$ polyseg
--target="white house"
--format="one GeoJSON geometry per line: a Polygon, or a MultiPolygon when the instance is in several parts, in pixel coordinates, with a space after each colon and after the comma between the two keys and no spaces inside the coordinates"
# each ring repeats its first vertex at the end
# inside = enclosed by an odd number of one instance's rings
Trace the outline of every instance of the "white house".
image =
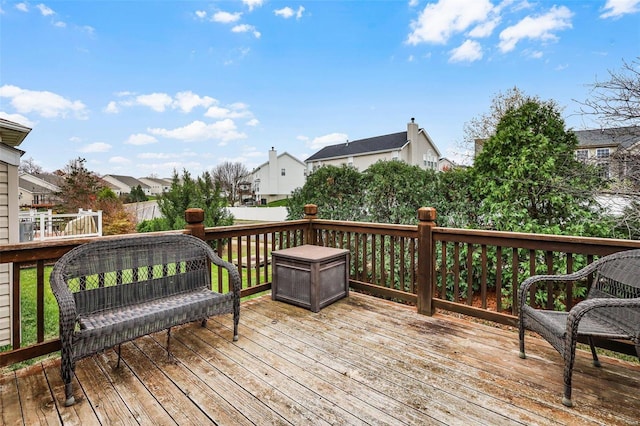
{"type": "Polygon", "coordinates": [[[341,143],[323,148],[305,160],[308,173],[324,165],[331,165],[336,166],[347,165],[363,171],[380,160],[400,160],[412,165],[416,165],[424,169],[438,170],[438,163],[440,156],[440,152],[426,131],[418,126],[413,117],[407,125],[407,131],[341,143]]]}
{"type": "Polygon", "coordinates": [[[139,185],[143,191],[145,195],[150,195],[151,193],[149,185],[137,179],[130,176],[115,175],[111,174],[107,174],[102,177],[103,180],[112,185],[114,192],[119,196],[124,194],[128,194],[139,185]]]}
{"type": "MultiPolygon", "coordinates": [[[[24,152],[17,148],[30,132],[30,128],[14,122],[0,118],[0,244],[11,244],[19,242],[19,179],[18,168],[20,164],[20,158],[24,152]]],[[[12,282],[12,269],[10,264],[0,264],[0,345],[11,344],[11,308],[12,292],[10,283],[12,282]]]]}
{"type": "Polygon", "coordinates": [[[249,179],[252,184],[252,191],[254,195],[254,199],[257,203],[262,204],[286,198],[290,196],[293,190],[303,186],[305,182],[305,165],[303,162],[286,152],[282,154],[278,155],[273,146],[269,152],[269,160],[255,168],[249,175],[249,179]]]}
{"type": "Polygon", "coordinates": [[[145,177],[137,179],[142,183],[147,185],[149,189],[149,195],[160,195],[170,190],[172,183],[173,182],[169,179],[145,177]]]}
{"type": "Polygon", "coordinates": [[[52,182],[59,182],[61,177],[51,174],[42,174],[34,175],[22,172],[19,176],[19,203],[20,207],[38,208],[51,208],[60,201],[59,197],[55,194],[60,192],[60,187],[52,182]]]}

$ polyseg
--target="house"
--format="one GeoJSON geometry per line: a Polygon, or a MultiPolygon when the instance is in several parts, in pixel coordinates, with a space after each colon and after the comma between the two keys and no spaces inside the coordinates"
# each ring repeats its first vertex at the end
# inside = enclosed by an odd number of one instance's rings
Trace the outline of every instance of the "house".
{"type": "Polygon", "coordinates": [[[274,201],[288,198],[294,190],[304,185],[305,181],[305,171],[306,167],[304,163],[295,157],[285,152],[277,156],[276,150],[272,147],[269,153],[268,161],[254,168],[246,180],[251,182],[253,197],[256,203],[263,204],[274,201]]]}
{"type": "Polygon", "coordinates": [[[60,188],[58,184],[61,178],[55,174],[42,173],[35,175],[25,173],[19,174],[19,204],[21,208],[43,208],[50,209],[61,201],[56,194],[60,192],[60,188]]]}
{"type": "Polygon", "coordinates": [[[110,185],[114,191],[118,196],[131,193],[132,189],[134,189],[138,186],[140,186],[146,196],[151,194],[151,190],[150,186],[143,182],[135,178],[128,176],[117,175],[107,174],[101,178],[110,185]]]}
{"type": "Polygon", "coordinates": [[[626,127],[574,131],[578,139],[578,146],[575,152],[576,159],[593,164],[598,165],[602,177],[606,179],[615,179],[621,181],[628,181],[635,185],[640,184],[640,126],[630,126],[626,127]]]}
{"type": "Polygon", "coordinates": [[[413,117],[407,125],[407,131],[395,133],[342,143],[325,147],[305,160],[308,173],[324,165],[332,165],[336,166],[347,165],[363,171],[380,160],[400,160],[412,165],[416,165],[424,169],[438,170],[438,163],[440,156],[440,152],[426,131],[418,126],[413,117]]]}
{"type": "MultiPolygon", "coordinates": [[[[20,159],[24,152],[17,148],[28,135],[31,129],[21,124],[0,118],[0,244],[11,244],[19,242],[19,177],[18,168],[20,164],[20,159]]],[[[11,328],[12,324],[10,315],[11,311],[12,292],[10,283],[13,281],[11,264],[0,264],[0,346],[11,344],[11,328]]]]}
{"type": "Polygon", "coordinates": [[[142,183],[147,185],[149,189],[149,193],[148,194],[145,192],[146,195],[152,195],[157,196],[169,191],[171,187],[172,183],[171,179],[156,178],[150,177],[146,177],[137,179],[142,183]]]}

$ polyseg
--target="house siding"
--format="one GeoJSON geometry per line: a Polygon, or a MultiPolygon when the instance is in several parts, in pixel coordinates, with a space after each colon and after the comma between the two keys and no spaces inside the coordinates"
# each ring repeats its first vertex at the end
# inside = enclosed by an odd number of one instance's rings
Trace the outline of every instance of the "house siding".
{"type": "MultiPolygon", "coordinates": [[[[10,316],[11,308],[10,285],[11,280],[10,273],[9,264],[0,264],[0,345],[5,345],[10,344],[10,329],[11,325],[10,316]]],[[[9,242],[9,185],[9,167],[5,162],[0,162],[0,244],[8,244],[9,242]]]]}

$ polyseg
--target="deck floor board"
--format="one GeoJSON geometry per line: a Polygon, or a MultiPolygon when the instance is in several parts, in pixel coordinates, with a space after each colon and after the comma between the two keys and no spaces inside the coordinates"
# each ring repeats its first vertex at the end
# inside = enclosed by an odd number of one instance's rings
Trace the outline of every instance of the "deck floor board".
{"type": "Polygon", "coordinates": [[[588,351],[579,350],[574,373],[573,409],[561,405],[563,360],[551,346],[535,336],[527,337],[527,360],[518,358],[518,332],[440,313],[430,318],[416,313],[415,308],[355,293],[315,313],[274,300],[267,295],[242,303],[239,341],[232,342],[231,315],[211,318],[204,328],[195,323],[172,329],[170,358],[166,352],[166,331],[123,344],[121,367],[116,370],[117,354],[112,350],[78,361],[74,382],[75,406],[64,408],[64,389],[59,373],[59,359],[49,359],[0,376],[0,419],[3,424],[47,424],[260,425],[364,425],[368,424],[413,425],[525,425],[640,425],[640,364],[601,356],[602,368],[593,368],[588,351]]]}

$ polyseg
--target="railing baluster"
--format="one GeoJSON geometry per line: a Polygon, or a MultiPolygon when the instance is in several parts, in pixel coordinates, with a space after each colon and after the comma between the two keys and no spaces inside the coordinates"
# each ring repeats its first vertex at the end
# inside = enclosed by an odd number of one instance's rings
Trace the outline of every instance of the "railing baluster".
{"type": "Polygon", "coordinates": [[[441,273],[441,298],[446,300],[447,280],[447,246],[446,242],[442,241],[441,244],[441,261],[440,265],[441,273]]]}
{"type": "Polygon", "coordinates": [[[496,311],[501,313],[502,309],[502,266],[503,268],[502,259],[502,247],[497,245],[496,250],[496,286],[495,284],[496,292],[496,311]]]}
{"type": "Polygon", "coordinates": [[[473,244],[469,243],[467,245],[467,305],[471,305],[473,296],[473,244]]]}
{"type": "Polygon", "coordinates": [[[481,279],[481,303],[482,309],[487,309],[487,247],[484,243],[481,247],[481,262],[482,266],[481,279]]]}
{"type": "Polygon", "coordinates": [[[460,299],[460,285],[459,287],[460,281],[460,246],[458,242],[454,242],[454,263],[453,267],[454,281],[454,294],[453,301],[457,303],[460,299]]]}
{"type": "Polygon", "coordinates": [[[36,306],[37,314],[36,312],[37,330],[37,342],[39,343],[44,341],[44,292],[45,287],[44,276],[44,260],[40,259],[36,262],[37,274],[36,283],[37,287],[36,306]]]}

